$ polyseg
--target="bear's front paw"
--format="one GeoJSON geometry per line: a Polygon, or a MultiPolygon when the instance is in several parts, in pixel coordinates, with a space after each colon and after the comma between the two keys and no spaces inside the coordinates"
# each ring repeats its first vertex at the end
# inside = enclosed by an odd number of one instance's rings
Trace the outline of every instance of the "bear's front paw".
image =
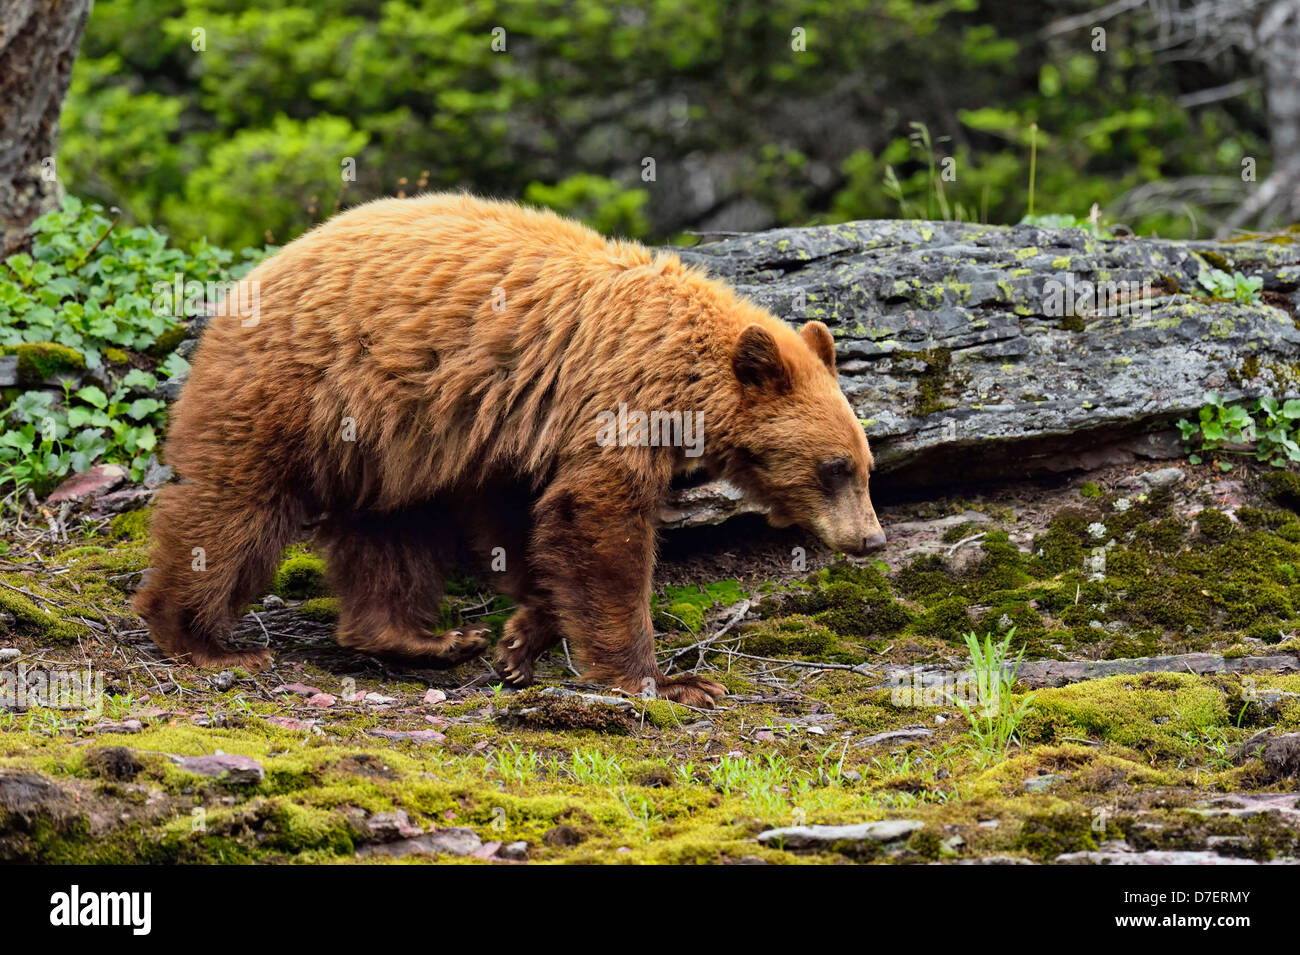
{"type": "Polygon", "coordinates": [[[721,684],[698,675],[689,674],[673,678],[663,678],[657,685],[657,690],[660,697],[685,705],[700,708],[713,708],[716,704],[716,700],[726,695],[726,689],[721,684]]]}
{"type": "Polygon", "coordinates": [[[501,674],[507,684],[516,687],[530,686],[534,678],[534,667],[533,658],[526,648],[524,638],[514,637],[508,632],[497,644],[494,654],[495,669],[501,674]]]}

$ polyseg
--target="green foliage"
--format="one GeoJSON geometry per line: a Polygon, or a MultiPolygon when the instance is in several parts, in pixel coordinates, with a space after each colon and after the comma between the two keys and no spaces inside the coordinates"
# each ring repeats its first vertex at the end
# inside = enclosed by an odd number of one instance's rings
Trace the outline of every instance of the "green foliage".
{"type": "MultiPolygon", "coordinates": [[[[1279,468],[1300,461],[1300,399],[1291,399],[1280,404],[1275,397],[1266,396],[1248,404],[1227,405],[1218,393],[1206,392],[1196,423],[1182,418],[1176,423],[1189,451],[1189,460],[1194,464],[1201,463],[1205,455],[1253,455],[1256,460],[1279,468]]],[[[1231,464],[1225,460],[1219,460],[1221,470],[1230,470],[1231,464]]]]}
{"type": "Polygon", "coordinates": [[[1223,270],[1215,268],[1201,271],[1197,280],[1215,299],[1246,304],[1260,304],[1261,294],[1263,279],[1259,276],[1248,277],[1237,270],[1230,274],[1223,270]]]}
{"type": "Polygon", "coordinates": [[[1009,648],[1016,629],[1012,627],[1000,643],[994,643],[991,634],[985,636],[983,645],[973,632],[964,633],[964,639],[970,654],[976,694],[974,702],[956,696],[953,701],[965,715],[970,725],[966,738],[980,766],[1002,761],[1012,743],[1017,742],[1017,732],[1031,704],[1033,693],[1015,700],[1013,688],[1024,650],[1011,662],[1009,648]]]}
{"type": "Polygon", "coordinates": [[[1094,218],[1082,218],[1066,213],[1051,213],[1045,214],[1026,215],[1020,220],[1021,224],[1028,224],[1048,229],[1079,228],[1098,238],[1115,238],[1111,232],[1102,228],[1094,218]]]}
{"type": "Polygon", "coordinates": [[[164,416],[164,403],[152,395],[160,378],[184,372],[189,365],[172,350],[184,334],[175,317],[154,308],[154,283],[225,281],[244,273],[262,253],[246,249],[238,263],[230,252],[199,242],[190,254],[169,245],[166,238],[151,228],[128,228],[104,216],[101,208],[68,196],[60,207],[34,222],[32,252],[13,255],[0,264],[0,352],[18,354],[21,389],[0,406],[0,494],[30,487],[42,493],[71,472],[82,471],[99,461],[124,464],[138,481],[157,447],[164,416]],[[61,380],[62,394],[40,388],[48,380],[61,380]],[[95,383],[77,384],[83,370],[93,373],[95,383]],[[136,366],[114,369],[109,363],[136,366]]]}
{"type": "MultiPolygon", "coordinates": [[[[647,0],[622,8],[596,0],[498,0],[458,5],[432,0],[361,4],[351,0],[112,0],[94,6],[64,112],[59,170],[68,187],[191,240],[204,235],[225,246],[288,240],[342,206],[403,190],[405,182],[519,197],[569,210],[601,229],[629,236],[669,237],[743,201],[747,221],[775,225],[887,216],[904,207],[919,214],[1015,223],[1028,208],[1029,131],[1037,124],[1034,211],[1078,214],[1136,187],[1182,176],[1220,176],[1246,156],[1268,156],[1260,95],[1188,110],[1176,102],[1190,85],[1207,79],[1189,65],[1160,63],[1147,42],[1151,20],[1138,13],[1107,24],[1112,54],[1097,55],[1072,36],[1043,40],[1043,28],[1061,15],[1054,5],[1024,5],[1008,18],[978,0],[781,0],[739,5],[721,0],[647,0]],[[642,158],[658,159],[658,178],[642,181],[642,158]],[[942,179],[943,159],[955,160],[955,179],[942,179]],[[344,180],[347,158],[355,159],[356,181],[344,180]],[[805,33],[802,50],[791,44],[795,24],[805,33]],[[504,49],[493,49],[493,28],[503,28],[504,49]]],[[[1123,216],[1134,230],[1187,235],[1205,215],[1198,204],[1169,201],[1123,216]]]]}
{"type": "Polygon", "coordinates": [[[643,189],[625,189],[611,179],[585,174],[577,174],[553,186],[537,182],[529,184],[524,193],[524,200],[537,205],[550,208],[564,215],[582,220],[604,234],[643,239],[649,232],[649,224],[643,211],[649,194],[643,189]]]}

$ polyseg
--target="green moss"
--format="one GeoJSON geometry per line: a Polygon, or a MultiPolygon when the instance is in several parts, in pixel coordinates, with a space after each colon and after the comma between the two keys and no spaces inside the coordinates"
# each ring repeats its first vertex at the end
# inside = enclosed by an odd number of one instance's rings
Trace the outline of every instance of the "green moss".
{"type": "Polygon", "coordinates": [[[1296,513],[1300,513],[1300,475],[1292,471],[1276,471],[1265,475],[1263,479],[1268,492],[1276,502],[1296,513]]]}
{"type": "Polygon", "coordinates": [[[122,513],[113,518],[110,524],[110,536],[117,540],[145,540],[148,536],[150,511],[147,507],[122,513]]]}
{"type": "Polygon", "coordinates": [[[1058,573],[1079,569],[1093,541],[1087,531],[1091,516],[1068,508],[1060,511],[1049,521],[1046,531],[1034,540],[1033,546],[1035,561],[1047,573],[1058,573]]]}
{"type": "Polygon", "coordinates": [[[1055,812],[1032,815],[1025,819],[1013,846],[1044,861],[1052,860],[1060,854],[1092,850],[1097,847],[1091,828],[1091,819],[1087,814],[1078,810],[1063,809],[1055,812]]]}
{"type": "Polygon", "coordinates": [[[668,631],[684,628],[692,633],[698,633],[702,628],[703,624],[704,612],[697,603],[678,600],[670,603],[660,611],[656,612],[654,622],[657,629],[668,631]]]}
{"type": "Polygon", "coordinates": [[[953,407],[955,403],[945,397],[945,389],[950,386],[949,380],[951,361],[951,350],[946,348],[937,348],[924,351],[897,351],[895,357],[901,359],[913,359],[922,363],[923,367],[918,374],[917,389],[912,411],[915,416],[922,417],[953,407]]]}
{"type": "Polygon", "coordinates": [[[931,607],[914,622],[911,628],[912,632],[938,637],[945,640],[960,642],[964,634],[972,629],[972,621],[967,611],[968,601],[960,597],[953,597],[939,602],[931,607]]]}
{"type": "Polygon", "coordinates": [[[1233,522],[1226,515],[1215,509],[1207,508],[1198,513],[1196,520],[1201,536],[1215,543],[1224,543],[1234,531],[1233,522]]]}
{"type": "Polygon", "coordinates": [[[17,372],[19,386],[27,388],[39,387],[44,382],[61,374],[75,374],[85,369],[85,360],[79,352],[67,346],[51,342],[29,342],[0,347],[0,354],[18,355],[17,372]]]}
{"type": "Polygon", "coordinates": [[[775,621],[763,621],[748,628],[740,645],[743,652],[765,657],[790,657],[809,658],[821,660],[832,659],[845,655],[845,649],[836,634],[806,617],[792,616],[775,621]]]}
{"type": "Polygon", "coordinates": [[[1223,693],[1192,674],[1156,673],[1133,676],[1119,676],[1061,687],[1036,691],[1022,729],[1024,739],[1047,743],[1063,737],[1095,738],[1163,756],[1186,750],[1183,734],[1231,724],[1223,693]]]}
{"type": "Polygon", "coordinates": [[[291,599],[303,599],[327,596],[328,592],[326,580],[326,568],[323,559],[316,555],[301,551],[285,558],[277,569],[271,591],[284,598],[291,599]]]}
{"type": "Polygon", "coordinates": [[[176,348],[186,337],[188,333],[186,328],[182,326],[175,326],[166,330],[160,335],[153,345],[147,349],[147,353],[152,357],[160,359],[164,358],[176,348]]]}
{"type": "Polygon", "coordinates": [[[587,701],[579,697],[545,694],[542,687],[532,687],[511,697],[498,714],[498,719],[509,725],[536,730],[588,730],[600,733],[626,734],[632,730],[632,724],[625,710],[610,704],[587,701]]]}
{"type": "Polygon", "coordinates": [[[110,346],[105,348],[102,354],[106,361],[115,364],[124,364],[128,363],[130,359],[128,353],[120,348],[110,346]]]}
{"type": "Polygon", "coordinates": [[[669,632],[685,629],[694,634],[700,632],[703,627],[705,615],[716,606],[729,606],[742,600],[745,595],[738,580],[730,579],[697,586],[667,586],[663,597],[656,597],[652,602],[652,617],[655,628],[660,631],[669,632]]]}
{"type": "Polygon", "coordinates": [[[665,699],[647,700],[643,707],[643,714],[647,722],[656,727],[663,729],[682,726],[689,722],[693,722],[695,718],[690,710],[665,699]]]}
{"type": "Polygon", "coordinates": [[[338,619],[340,611],[338,598],[328,597],[319,597],[306,600],[296,608],[298,613],[310,619],[322,622],[333,622],[338,619]]]}
{"type": "Polygon", "coordinates": [[[1103,492],[1097,483],[1093,481],[1085,481],[1080,488],[1080,495],[1086,498],[1097,498],[1101,497],[1103,492]]]}
{"type": "Polygon", "coordinates": [[[31,638],[39,643],[75,644],[79,638],[88,636],[89,630],[83,625],[63,620],[44,610],[31,598],[6,587],[0,589],[0,609],[13,615],[16,622],[16,631],[19,635],[31,638]]]}

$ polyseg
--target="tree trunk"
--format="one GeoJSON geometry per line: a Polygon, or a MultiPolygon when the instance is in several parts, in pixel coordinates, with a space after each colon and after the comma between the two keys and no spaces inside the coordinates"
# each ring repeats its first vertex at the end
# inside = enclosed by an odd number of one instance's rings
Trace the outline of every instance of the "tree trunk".
{"type": "Polygon", "coordinates": [[[32,221],[57,204],[60,192],[54,160],[61,107],[69,85],[73,62],[94,0],[3,0],[0,4],[0,253],[7,255],[23,247],[28,240],[27,230],[32,221]]]}

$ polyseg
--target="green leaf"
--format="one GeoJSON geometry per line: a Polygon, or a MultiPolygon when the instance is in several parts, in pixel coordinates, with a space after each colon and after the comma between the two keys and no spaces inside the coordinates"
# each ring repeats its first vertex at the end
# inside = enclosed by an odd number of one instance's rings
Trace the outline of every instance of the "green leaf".
{"type": "Polygon", "coordinates": [[[73,396],[97,408],[103,409],[108,405],[108,398],[100,388],[93,385],[81,388],[73,396]]]}

